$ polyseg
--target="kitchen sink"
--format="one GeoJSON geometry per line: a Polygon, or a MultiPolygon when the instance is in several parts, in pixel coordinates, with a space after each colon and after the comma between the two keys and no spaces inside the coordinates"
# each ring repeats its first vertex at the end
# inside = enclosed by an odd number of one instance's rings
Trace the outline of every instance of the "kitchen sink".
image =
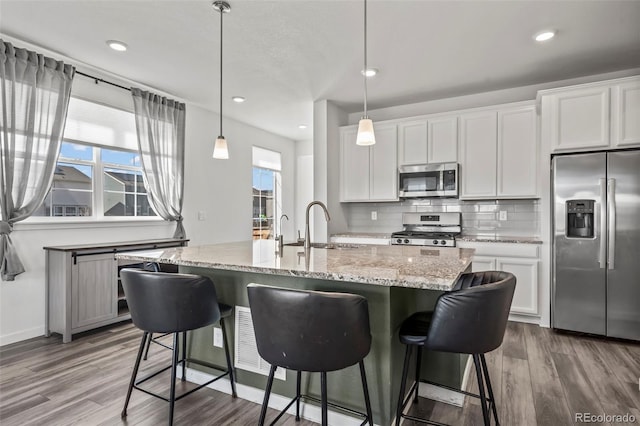
{"type": "MultiPolygon", "coordinates": [[[[361,246],[356,244],[338,243],[311,243],[311,248],[330,249],[349,249],[358,248],[361,246]]],[[[305,242],[296,242],[284,244],[284,246],[288,246],[303,247],[305,242]]]]}

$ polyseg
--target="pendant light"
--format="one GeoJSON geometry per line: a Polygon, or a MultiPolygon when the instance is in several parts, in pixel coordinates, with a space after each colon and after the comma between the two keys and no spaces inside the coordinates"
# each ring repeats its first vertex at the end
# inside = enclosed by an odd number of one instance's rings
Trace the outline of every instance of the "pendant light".
{"type": "Polygon", "coordinates": [[[228,159],[229,157],[227,142],[223,134],[222,126],[223,116],[223,112],[222,101],[223,97],[222,93],[223,75],[223,14],[230,12],[230,5],[224,1],[214,1],[213,6],[220,14],[220,106],[219,110],[220,122],[220,132],[215,142],[213,153],[213,158],[218,159],[228,159]]]}
{"type": "MultiPolygon", "coordinates": [[[[372,120],[367,115],[367,78],[366,73],[363,73],[364,85],[364,114],[359,122],[356,143],[358,145],[366,146],[375,144],[375,135],[372,120]]],[[[364,70],[367,71],[367,0],[364,0],[364,70]]]]}

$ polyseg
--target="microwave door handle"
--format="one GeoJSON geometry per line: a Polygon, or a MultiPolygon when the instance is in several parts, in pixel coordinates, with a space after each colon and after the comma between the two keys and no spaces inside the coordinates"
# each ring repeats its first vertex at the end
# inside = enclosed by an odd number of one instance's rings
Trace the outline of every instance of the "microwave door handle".
{"type": "Polygon", "coordinates": [[[608,265],[608,269],[614,269],[615,265],[614,263],[615,257],[616,233],[616,211],[615,188],[615,178],[610,178],[607,182],[607,200],[608,234],[608,257],[607,261],[608,265]]]}
{"type": "Polygon", "coordinates": [[[607,213],[607,204],[605,204],[606,194],[607,196],[606,182],[606,178],[599,179],[600,193],[600,221],[599,232],[600,242],[599,253],[598,257],[599,267],[602,269],[606,267],[606,249],[607,243],[606,239],[607,213]]]}

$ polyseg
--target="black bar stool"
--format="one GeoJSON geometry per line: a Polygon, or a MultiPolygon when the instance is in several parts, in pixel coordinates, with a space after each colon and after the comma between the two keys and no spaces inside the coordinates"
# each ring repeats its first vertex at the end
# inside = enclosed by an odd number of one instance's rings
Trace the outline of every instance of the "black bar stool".
{"type": "Polygon", "coordinates": [[[209,278],[196,275],[143,271],[145,270],[127,268],[120,271],[123,286],[134,325],[144,332],[140,344],[121,416],[125,417],[133,388],[169,402],[169,425],[173,424],[174,405],[176,401],[228,375],[231,383],[233,397],[236,397],[234,376],[228,346],[225,338],[225,350],[227,362],[227,369],[203,361],[186,358],[186,332],[213,324],[221,318],[221,314],[214,285],[209,278]],[[137,375],[147,340],[151,333],[173,333],[172,361],[170,365],[139,379],[137,375]],[[223,374],[176,397],[175,380],[178,363],[182,365],[182,380],[185,380],[185,371],[187,362],[201,365],[221,371],[223,374]],[[139,385],[154,377],[171,368],[170,397],[166,398],[141,387],[139,385]],[[179,360],[179,333],[183,333],[182,344],[182,356],[179,360]]]}
{"type": "Polygon", "coordinates": [[[322,425],[326,426],[328,406],[353,414],[357,414],[364,418],[362,425],[368,423],[373,426],[371,407],[363,360],[370,351],[371,339],[367,299],[361,296],[352,294],[295,290],[272,287],[255,284],[248,284],[248,293],[258,352],[271,366],[260,417],[259,426],[264,425],[269,398],[276,369],[280,367],[297,371],[296,395],[270,424],[274,425],[293,403],[296,403],[296,420],[300,419],[299,411],[301,398],[319,401],[307,395],[301,395],[301,372],[321,372],[321,399],[322,425]],[[357,412],[327,401],[327,372],[340,370],[359,363],[366,409],[366,414],[357,412]]]}
{"type": "MultiPolygon", "coordinates": [[[[396,415],[396,426],[398,426],[402,417],[421,423],[440,425],[442,424],[404,414],[405,408],[415,390],[414,403],[418,401],[420,366],[422,349],[472,355],[476,371],[479,391],[479,395],[456,389],[450,389],[472,396],[480,398],[485,426],[490,424],[489,407],[491,407],[497,425],[499,422],[494,397],[484,354],[498,348],[502,343],[516,283],[515,275],[507,272],[489,271],[463,274],[456,283],[453,291],[443,294],[438,298],[433,312],[417,312],[404,321],[400,330],[400,341],[406,345],[406,351],[396,415]],[[405,390],[411,354],[413,346],[417,347],[416,374],[415,382],[405,399],[405,390]],[[485,394],[485,383],[488,393],[488,399],[485,394]]],[[[444,386],[432,383],[437,386],[444,386]]]]}

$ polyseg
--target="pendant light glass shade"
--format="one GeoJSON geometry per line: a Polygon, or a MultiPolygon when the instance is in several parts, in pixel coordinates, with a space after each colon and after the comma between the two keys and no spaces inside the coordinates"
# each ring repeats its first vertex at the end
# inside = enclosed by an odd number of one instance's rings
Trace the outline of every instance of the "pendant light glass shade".
{"type": "Polygon", "coordinates": [[[228,159],[229,157],[228,149],[226,139],[222,136],[218,136],[217,140],[216,138],[213,154],[213,158],[218,159],[228,159]]]}
{"type": "Polygon", "coordinates": [[[220,134],[216,139],[213,152],[213,159],[228,159],[229,155],[226,138],[223,135],[222,127],[223,123],[223,108],[222,101],[223,95],[222,91],[223,87],[223,14],[230,12],[230,5],[224,1],[215,1],[212,6],[216,10],[220,13],[220,71],[219,94],[220,98],[219,117],[220,134]]]}
{"type": "MultiPolygon", "coordinates": [[[[372,121],[367,115],[367,78],[366,73],[363,73],[364,85],[364,116],[360,119],[358,129],[356,141],[357,145],[365,146],[374,145],[375,143],[375,135],[372,121]]],[[[367,70],[367,0],[364,0],[364,66],[363,70],[367,70]]]]}
{"type": "Polygon", "coordinates": [[[374,132],[373,123],[371,119],[364,117],[359,121],[356,143],[358,145],[364,146],[375,145],[375,136],[374,132]]]}

